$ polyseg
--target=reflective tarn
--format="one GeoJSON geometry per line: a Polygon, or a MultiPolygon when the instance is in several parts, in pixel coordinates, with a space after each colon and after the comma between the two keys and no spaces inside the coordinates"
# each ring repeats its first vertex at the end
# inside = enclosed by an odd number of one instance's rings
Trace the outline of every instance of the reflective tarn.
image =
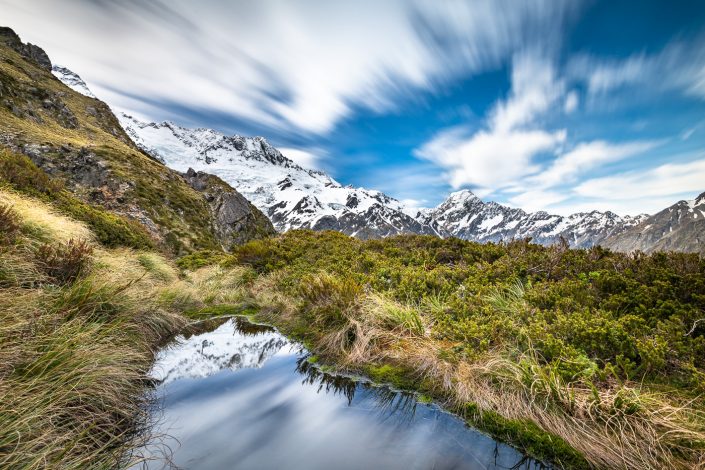
{"type": "MultiPolygon", "coordinates": [[[[466,426],[462,421],[432,405],[418,403],[414,396],[324,373],[306,362],[306,352],[269,327],[261,327],[240,319],[230,319],[211,331],[180,338],[159,353],[152,375],[161,382],[157,390],[160,400],[155,419],[154,431],[167,437],[142,451],[148,456],[168,459],[178,467],[197,469],[448,469],[541,468],[540,464],[466,426]]],[[[148,468],[161,468],[169,463],[162,459],[144,463],[148,468]]]]}

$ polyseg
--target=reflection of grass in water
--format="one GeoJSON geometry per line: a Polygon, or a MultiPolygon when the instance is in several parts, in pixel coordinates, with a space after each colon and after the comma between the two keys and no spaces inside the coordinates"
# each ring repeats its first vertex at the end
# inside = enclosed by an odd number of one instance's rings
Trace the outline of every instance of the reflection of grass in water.
{"type": "Polygon", "coordinates": [[[365,383],[364,387],[372,392],[376,407],[379,412],[380,416],[384,416],[384,420],[393,416],[399,417],[401,423],[409,423],[414,419],[418,402],[415,395],[407,392],[395,391],[385,386],[380,387],[365,383]]]}
{"type": "Polygon", "coordinates": [[[353,380],[347,377],[327,373],[322,371],[309,362],[307,357],[302,357],[297,360],[296,371],[304,376],[302,384],[318,386],[317,393],[323,390],[327,393],[331,393],[344,396],[347,400],[349,405],[351,404],[356,391],[357,383],[353,380]]]}
{"type": "Polygon", "coordinates": [[[304,376],[302,384],[313,385],[318,385],[318,392],[325,390],[326,393],[340,394],[346,398],[349,406],[351,405],[359,384],[370,393],[375,405],[375,409],[386,418],[396,415],[406,422],[413,420],[418,402],[416,396],[411,393],[393,390],[384,386],[378,386],[368,383],[359,383],[349,377],[325,372],[308,360],[308,355],[297,359],[296,371],[304,376]]]}
{"type": "Polygon", "coordinates": [[[237,331],[242,334],[246,336],[255,336],[264,333],[277,331],[273,327],[266,325],[258,324],[251,322],[246,318],[241,316],[236,316],[232,318],[233,322],[237,331]]]}

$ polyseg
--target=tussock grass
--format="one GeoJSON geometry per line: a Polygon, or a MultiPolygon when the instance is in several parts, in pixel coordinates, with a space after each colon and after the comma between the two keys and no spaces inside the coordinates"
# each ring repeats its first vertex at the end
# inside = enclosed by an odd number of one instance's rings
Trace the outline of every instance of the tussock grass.
{"type": "Polygon", "coordinates": [[[9,205],[0,204],[0,246],[12,244],[14,242],[17,235],[20,230],[19,216],[9,205]]]}
{"type": "Polygon", "coordinates": [[[48,204],[33,198],[29,198],[7,189],[0,188],[0,203],[11,208],[17,213],[27,231],[34,232],[34,237],[38,236],[47,241],[67,242],[71,240],[94,240],[93,234],[85,224],[78,222],[60,214],[48,204]]]}
{"type": "Polygon", "coordinates": [[[139,253],[129,249],[107,250],[98,246],[84,225],[59,216],[43,203],[2,190],[0,196],[16,213],[20,231],[12,245],[6,246],[0,254],[0,414],[0,468],[101,468],[125,466],[141,457],[128,452],[151,437],[141,426],[145,421],[147,373],[156,347],[185,322],[179,311],[166,308],[155,300],[157,293],[178,277],[176,269],[158,255],[139,253]],[[83,241],[75,241],[77,236],[85,237],[83,241]]]}

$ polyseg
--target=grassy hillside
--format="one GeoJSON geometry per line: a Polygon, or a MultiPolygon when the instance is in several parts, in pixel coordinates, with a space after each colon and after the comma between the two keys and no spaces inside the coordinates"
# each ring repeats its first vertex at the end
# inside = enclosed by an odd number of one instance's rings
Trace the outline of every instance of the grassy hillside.
{"type": "MultiPolygon", "coordinates": [[[[84,202],[94,204],[139,223],[157,244],[179,254],[200,249],[220,249],[223,243],[218,239],[207,199],[184,181],[182,176],[140,151],[126,135],[107,105],[99,100],[84,96],[70,89],[37,63],[22,56],[10,45],[15,38],[10,31],[4,29],[0,35],[0,145],[12,153],[2,153],[5,160],[19,154],[26,155],[43,171],[84,202]]],[[[256,219],[263,226],[251,232],[273,233],[265,217],[256,219]]]]}
{"type": "MultiPolygon", "coordinates": [[[[424,392],[465,415],[471,423],[536,455],[572,469],[591,465],[607,468],[701,468],[705,463],[705,261],[694,254],[670,253],[624,255],[600,249],[572,250],[561,246],[548,248],[524,242],[485,245],[453,239],[412,236],[365,242],[336,233],[298,231],[241,246],[232,257],[218,260],[225,266],[248,267],[253,271],[243,294],[253,312],[305,341],[325,361],[368,374],[375,379],[424,392]]],[[[182,260],[182,265],[200,264],[196,254],[182,260]]]]}

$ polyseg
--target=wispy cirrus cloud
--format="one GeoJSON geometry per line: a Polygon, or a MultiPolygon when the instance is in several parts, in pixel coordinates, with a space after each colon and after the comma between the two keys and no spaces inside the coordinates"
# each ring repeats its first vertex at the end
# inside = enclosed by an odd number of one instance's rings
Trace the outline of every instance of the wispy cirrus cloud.
{"type": "Polygon", "coordinates": [[[569,114],[577,108],[579,99],[576,91],[569,89],[569,81],[560,76],[552,60],[535,54],[515,55],[512,67],[511,81],[512,87],[508,97],[497,101],[487,114],[484,128],[471,132],[461,126],[442,131],[415,151],[416,156],[430,161],[444,169],[448,183],[454,188],[469,187],[480,196],[503,197],[506,203],[529,210],[540,210],[555,206],[575,196],[574,184],[589,176],[590,171],[647,152],[664,142],[656,140],[643,140],[620,142],[597,140],[582,142],[569,142],[567,129],[544,129],[544,117],[569,114]]]}
{"type": "Polygon", "coordinates": [[[625,57],[607,58],[584,54],[578,54],[569,61],[566,72],[570,79],[585,83],[591,99],[596,99],[627,88],[637,92],[657,93],[664,91],[675,90],[705,100],[705,34],[687,42],[675,40],[665,45],[660,51],[653,53],[638,52],[625,57]]]}
{"type": "Polygon", "coordinates": [[[671,196],[687,193],[696,193],[705,191],[705,155],[701,155],[695,159],[681,163],[669,163],[638,171],[631,171],[605,177],[589,179],[576,186],[575,190],[578,195],[593,198],[604,198],[628,200],[637,200],[641,198],[671,196]]]}

